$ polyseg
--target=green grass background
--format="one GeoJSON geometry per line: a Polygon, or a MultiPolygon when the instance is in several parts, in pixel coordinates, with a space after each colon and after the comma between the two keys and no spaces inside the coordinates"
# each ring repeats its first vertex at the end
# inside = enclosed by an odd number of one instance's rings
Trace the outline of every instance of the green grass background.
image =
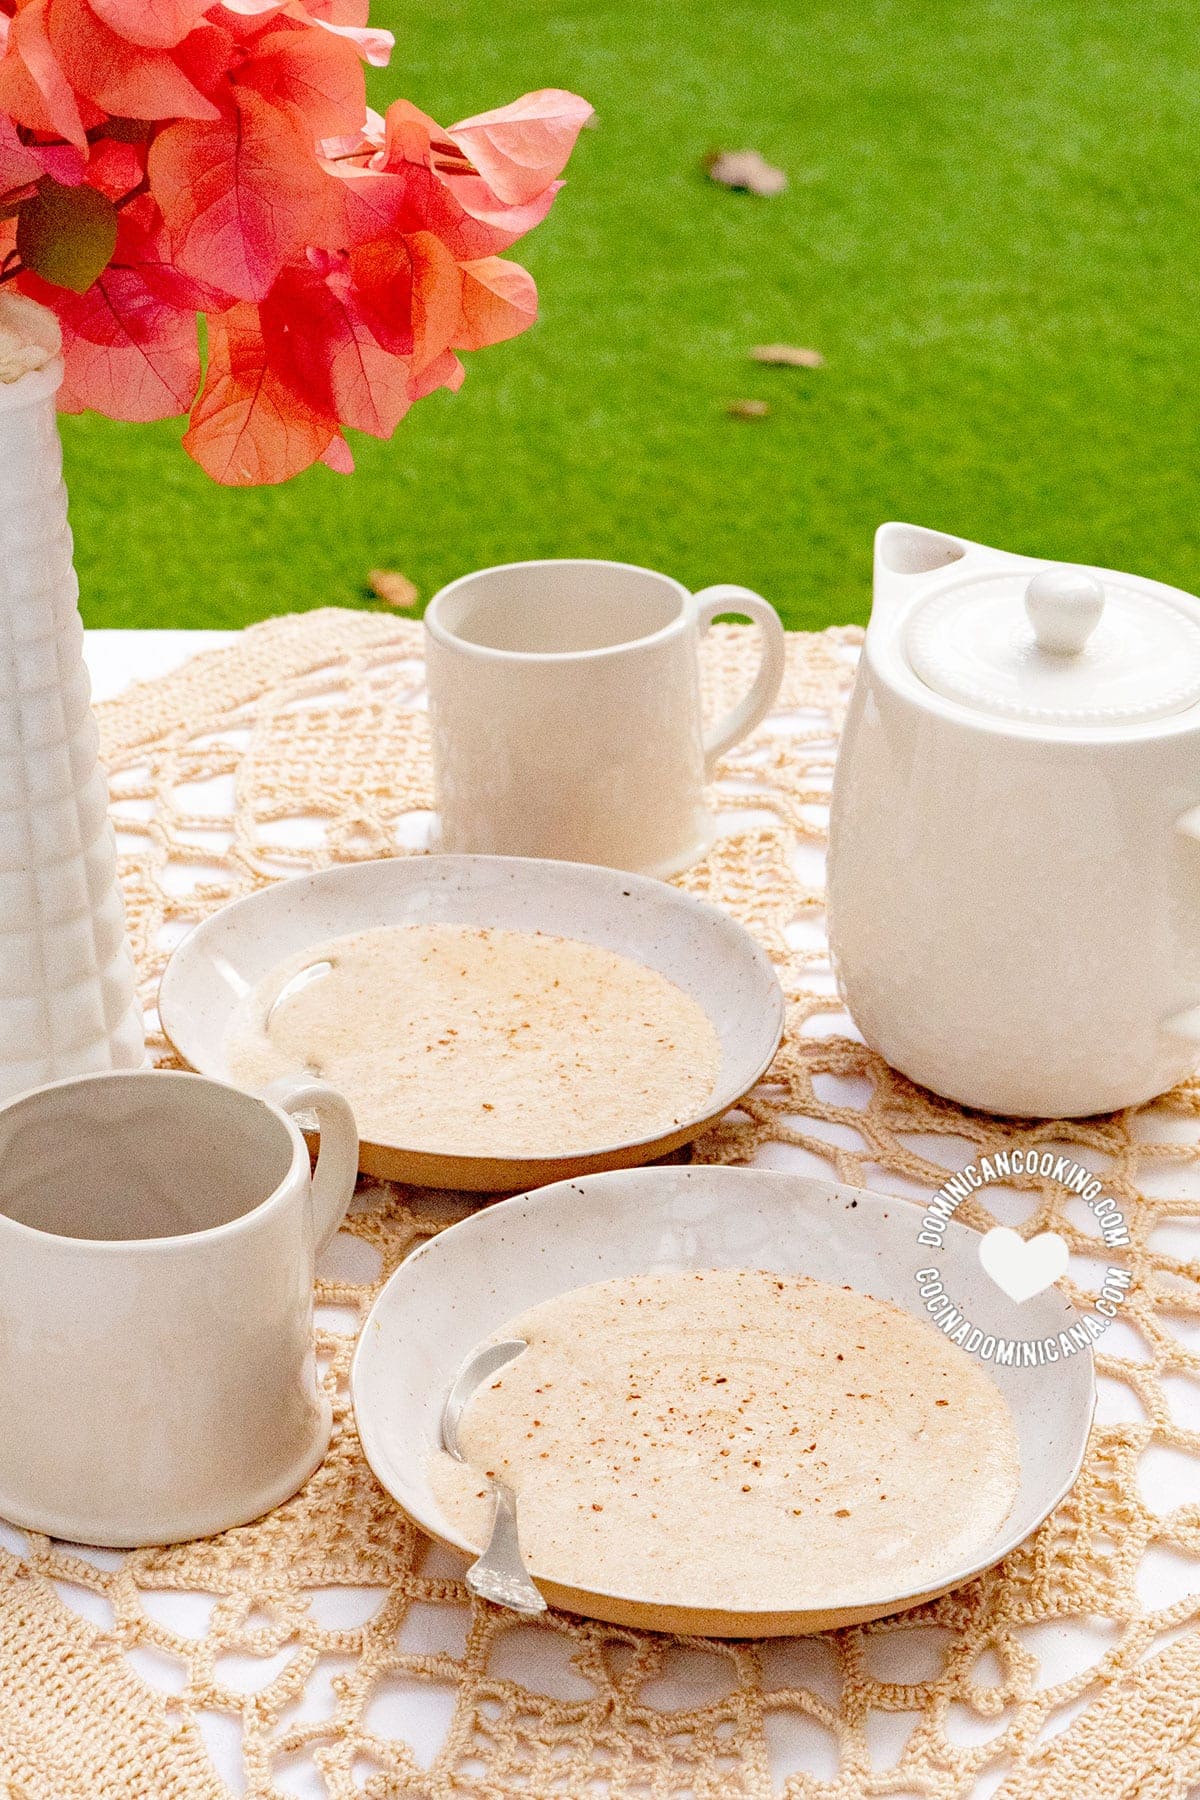
{"type": "Polygon", "coordinates": [[[473,356],[463,391],[421,402],[387,445],[355,437],[356,476],[318,469],[282,488],[232,492],[212,485],[179,449],[177,425],[127,426],[92,417],[63,421],[85,617],[89,624],[224,626],[327,603],[366,604],[365,571],[376,565],[404,570],[425,595],[469,568],[528,556],[595,555],[649,563],[696,585],[728,579],[759,588],[796,627],[867,616],[872,529],[888,516],[911,519],[1025,552],[1096,561],[1200,588],[1197,464],[1200,425],[1200,26],[1185,0],[724,0],[376,0],[371,17],[398,35],[391,69],[370,76],[376,106],[402,93],[446,123],[545,84],[576,88],[596,105],[599,127],[583,134],[552,217],[514,252],[538,277],[543,315],[526,337],[473,356]],[[698,169],[714,146],[756,148],[790,175],[788,192],[770,201],[718,189],[698,169]],[[763,368],[746,359],[754,343],[815,345],[828,360],[821,371],[763,368]],[[769,400],[770,417],[740,422],[725,407],[741,397],[769,400]]]}

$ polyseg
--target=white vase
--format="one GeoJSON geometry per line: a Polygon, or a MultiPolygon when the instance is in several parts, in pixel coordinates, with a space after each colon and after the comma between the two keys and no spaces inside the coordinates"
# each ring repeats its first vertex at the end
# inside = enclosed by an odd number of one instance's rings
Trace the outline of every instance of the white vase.
{"type": "Polygon", "coordinates": [[[116,869],[116,849],[85,664],[55,400],[64,369],[59,359],[0,387],[0,1098],[66,1075],[138,1066],[144,1059],[144,1034],[116,869]]]}

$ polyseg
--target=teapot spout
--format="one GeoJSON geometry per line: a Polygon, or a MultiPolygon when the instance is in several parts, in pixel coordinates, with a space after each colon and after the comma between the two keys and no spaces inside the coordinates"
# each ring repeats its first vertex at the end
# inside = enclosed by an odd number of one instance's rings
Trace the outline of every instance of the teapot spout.
{"type": "Polygon", "coordinates": [[[873,613],[886,614],[891,608],[912,600],[922,580],[966,560],[973,572],[981,568],[1027,570],[1032,574],[1046,565],[1039,560],[999,550],[930,529],[902,522],[887,522],[877,529],[874,542],[874,570],[873,613]]]}
{"type": "Polygon", "coordinates": [[[938,532],[901,522],[890,522],[879,526],[874,541],[873,618],[887,614],[891,608],[912,596],[915,581],[962,560],[974,546],[938,532]]]}
{"type": "Polygon", "coordinates": [[[971,546],[965,542],[927,528],[899,522],[887,522],[877,529],[874,541],[875,576],[878,584],[880,575],[905,577],[928,574],[949,566],[963,558],[971,546]]]}

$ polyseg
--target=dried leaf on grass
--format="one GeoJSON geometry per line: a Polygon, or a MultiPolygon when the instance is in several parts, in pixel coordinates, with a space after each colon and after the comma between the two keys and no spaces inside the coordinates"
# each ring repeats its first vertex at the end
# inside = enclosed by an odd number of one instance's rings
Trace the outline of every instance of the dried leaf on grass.
{"type": "Polygon", "coordinates": [[[390,606],[399,610],[410,610],[419,600],[419,590],[411,580],[399,572],[376,569],[370,572],[369,585],[376,596],[390,606]]]}
{"type": "Polygon", "coordinates": [[[768,416],[770,411],[768,402],[758,399],[742,399],[730,403],[726,409],[729,416],[745,419],[756,419],[768,416]]]}
{"type": "Polygon", "coordinates": [[[824,366],[825,360],[822,354],[815,349],[781,344],[755,346],[750,352],[750,357],[757,362],[773,365],[781,365],[816,369],[824,366]]]}
{"type": "Polygon", "coordinates": [[[710,179],[728,188],[748,191],[763,197],[773,197],[787,189],[787,177],[785,172],[769,164],[756,150],[711,152],[705,159],[704,166],[710,179]]]}

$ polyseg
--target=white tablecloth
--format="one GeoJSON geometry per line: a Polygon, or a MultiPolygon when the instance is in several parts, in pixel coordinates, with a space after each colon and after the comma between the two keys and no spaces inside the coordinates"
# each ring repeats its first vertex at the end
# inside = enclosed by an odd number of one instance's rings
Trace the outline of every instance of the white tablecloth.
{"type": "MultiPolygon", "coordinates": [[[[234,633],[151,630],[89,632],[86,652],[97,700],[113,696],[132,680],[163,674],[199,650],[229,642],[234,633]]],[[[422,1762],[431,1759],[450,1720],[450,1698],[437,1688],[415,1686],[389,1696],[387,1729],[407,1739],[422,1762]]],[[[1094,1662],[1104,1646],[1104,1635],[1083,1622],[1041,1624],[1021,1634],[1041,1661],[1043,1682],[1058,1682],[1094,1662]]],[[[773,1776],[779,1785],[795,1769],[830,1778],[836,1769],[821,1729],[797,1716],[773,1736],[770,1747],[773,1776]]],[[[1149,1504],[1159,1513],[1200,1501],[1200,1480],[1194,1463],[1163,1453],[1143,1475],[1149,1504]]],[[[1200,1588],[1200,1564],[1172,1554],[1160,1556],[1146,1572],[1141,1588],[1146,1602],[1162,1606],[1200,1588]]],[[[226,1716],[201,1716],[201,1725],[217,1768],[235,1794],[244,1788],[238,1733],[226,1716]]],[[[917,1720],[914,1715],[898,1712],[872,1715],[871,1752],[877,1770],[893,1766],[917,1720]]],[[[886,1648],[890,1680],[920,1680],[930,1650],[919,1631],[879,1640],[886,1648]]],[[[356,1624],[373,1610],[379,1596],[368,1590],[335,1590],[318,1597],[322,1618],[329,1624],[356,1624]]],[[[201,1628],[202,1596],[163,1594],[153,1598],[164,1622],[184,1633],[201,1628]]],[[[702,1659],[693,1672],[686,1656],[654,1702],[668,1711],[694,1703],[689,1681],[710,1679],[702,1659]]],[[[763,1150],[760,1162],[805,1173],[829,1174],[829,1167],[804,1150],[772,1143],[763,1150]]],[[[566,1669],[538,1667],[511,1671],[536,1687],[571,1698],[573,1677],[566,1669]]],[[[251,1688],[268,1684],[279,1660],[242,1657],[224,1673],[251,1688]]],[[[1101,1380],[1098,1418],[1114,1421],[1128,1416],[1132,1400],[1126,1385],[1101,1380]]],[[[1194,1166],[1174,1167],[1159,1180],[1161,1190],[1200,1200],[1200,1173],[1194,1166]]],[[[1180,1219],[1172,1226],[1178,1256],[1200,1259],[1200,1221],[1180,1219]]],[[[306,1717],[332,1710],[327,1673],[316,1673],[305,1696],[306,1717]]],[[[1200,1431],[1200,1385],[1188,1381],[1176,1417],[1200,1431]]],[[[169,1688],[172,1677],[151,1654],[134,1651],[131,1658],[148,1681],[169,1688]]],[[[291,1789],[305,1800],[324,1800],[323,1785],[306,1771],[297,1774],[291,1789]]],[[[64,1590],[64,1597],[82,1612],[97,1617],[95,1598],[81,1589],[64,1590]]],[[[1006,1770],[995,1766],[978,1785],[975,1800],[984,1800],[999,1786],[1006,1770]]],[[[932,1159],[953,1160],[954,1147],[934,1139],[921,1147],[932,1159]]],[[[988,1732],[984,1721],[962,1726],[964,1743],[988,1732]]],[[[19,1550],[21,1535],[0,1524],[0,1540],[19,1550]]],[[[1066,1726],[1076,1709],[1071,1707],[1055,1718],[1056,1730],[1066,1726]]],[[[462,1563],[441,1550],[449,1573],[458,1573],[462,1563]]],[[[108,1566],[119,1553],[89,1552],[108,1566]]],[[[1113,1326],[1112,1349],[1126,1349],[1116,1342],[1121,1325],[1113,1326]]],[[[852,1029],[843,1018],[836,1028],[852,1029]]]]}

